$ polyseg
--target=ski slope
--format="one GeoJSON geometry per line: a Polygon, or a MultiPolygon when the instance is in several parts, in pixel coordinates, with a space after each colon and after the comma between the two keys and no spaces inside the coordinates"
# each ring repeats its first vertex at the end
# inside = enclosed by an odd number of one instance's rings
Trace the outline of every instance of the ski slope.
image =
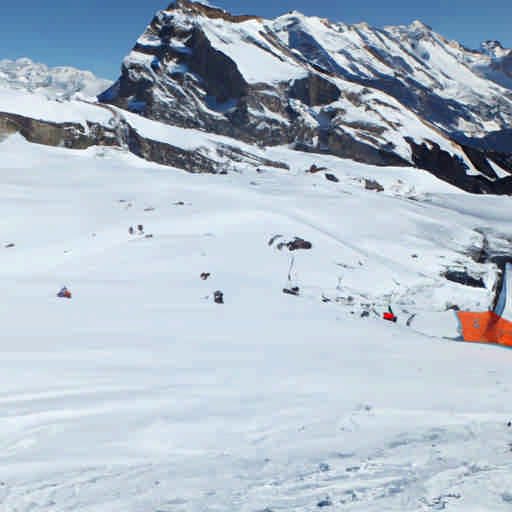
{"type": "Polygon", "coordinates": [[[0,349],[0,511],[149,512],[348,510],[352,511],[509,510],[512,502],[510,405],[512,352],[501,348],[447,341],[455,331],[449,304],[485,310],[491,304],[495,267],[473,262],[466,249],[481,242],[482,229],[507,245],[504,236],[512,231],[511,198],[465,194],[417,169],[376,168],[326,156],[296,153],[282,147],[266,150],[267,157],[289,162],[291,171],[249,168],[224,175],[195,175],[151,164],[120,150],[100,148],[77,151],[31,145],[15,134],[0,143],[0,277],[3,292],[0,349]],[[448,281],[440,275],[448,266],[462,266],[480,274],[489,288],[472,288],[448,281]],[[312,250],[282,251],[268,241],[276,234],[311,241],[312,250]],[[305,173],[313,163],[327,168],[340,182],[327,181],[323,172],[305,173]],[[399,319],[395,325],[378,317],[391,304],[399,319]],[[364,178],[377,180],[385,188],[381,193],[364,189],[364,178]],[[65,284],[73,294],[72,300],[57,299],[56,292],[65,284]],[[300,286],[299,297],[282,294],[283,286],[300,286]],[[214,304],[213,291],[223,290],[225,304],[214,304]],[[129,235],[128,227],[143,224],[144,234],[129,235]],[[411,313],[418,317],[409,328],[405,322],[411,313]],[[212,273],[208,280],[199,279],[202,272],[212,273]]]}

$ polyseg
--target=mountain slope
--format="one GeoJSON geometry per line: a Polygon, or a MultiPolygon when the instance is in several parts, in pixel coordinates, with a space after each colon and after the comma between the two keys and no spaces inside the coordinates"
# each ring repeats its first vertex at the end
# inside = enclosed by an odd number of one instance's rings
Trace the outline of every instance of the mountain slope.
{"type": "Polygon", "coordinates": [[[273,21],[247,16],[232,16],[220,10],[184,0],[180,0],[158,13],[123,63],[121,76],[114,86],[100,96],[100,101],[117,105],[157,121],[189,128],[195,128],[265,145],[291,144],[302,150],[324,152],[379,165],[417,165],[447,179],[456,175],[452,182],[471,190],[473,185],[465,174],[481,174],[490,181],[498,178],[487,158],[508,171],[512,170],[512,161],[507,154],[498,155],[488,151],[504,148],[505,144],[494,147],[489,133],[506,135],[512,119],[512,92],[508,81],[510,52],[490,43],[484,53],[471,52],[440,37],[418,21],[407,27],[390,27],[385,30],[377,30],[365,24],[346,26],[292,12],[273,21]],[[476,153],[468,150],[458,144],[474,146],[476,153]]]}
{"type": "MultiPolygon", "coordinates": [[[[499,248],[510,255],[510,198],[468,195],[420,170],[368,166],[325,155],[303,154],[283,147],[268,149],[269,156],[293,163],[292,171],[246,166],[226,175],[195,175],[149,163],[117,148],[91,148],[81,151],[30,144],[14,134],[0,144],[1,277],[4,307],[0,309],[0,414],[0,504],[5,510],[22,512],[73,511],[115,512],[219,510],[309,512],[316,509],[360,511],[507,510],[510,506],[510,398],[512,352],[496,347],[451,342],[441,337],[454,335],[454,307],[483,310],[491,304],[498,268],[474,254],[499,248]],[[485,282],[486,288],[469,287],[445,279],[446,269],[464,269],[485,282]],[[313,248],[291,252],[268,242],[277,235],[303,237],[313,248]],[[323,172],[303,172],[314,163],[328,168],[340,182],[327,181],[323,172]],[[385,322],[379,316],[391,304],[399,319],[396,324],[385,322]],[[380,192],[365,189],[364,178],[378,180],[386,189],[380,192]],[[58,299],[55,295],[62,285],[70,287],[72,300],[58,299]],[[299,286],[299,297],[282,293],[283,287],[299,286]],[[215,289],[224,292],[224,305],[212,301],[215,289]],[[142,223],[144,233],[130,235],[128,229],[142,223]],[[412,313],[417,315],[409,328],[406,322],[412,313]]],[[[213,135],[203,134],[202,145],[213,135]]]]}
{"type": "MultiPolygon", "coordinates": [[[[153,162],[181,168],[193,173],[225,173],[229,171],[241,172],[246,164],[256,168],[262,166],[280,169],[290,169],[302,158],[300,150],[311,153],[313,162],[321,162],[321,153],[308,151],[308,147],[291,145],[296,155],[293,159],[288,152],[285,161],[274,158],[274,147],[251,143],[201,130],[164,124],[114,106],[75,100],[64,102],[51,100],[39,94],[29,94],[9,89],[0,89],[0,135],[18,132],[31,142],[81,149],[93,146],[117,146],[153,162]]],[[[494,160],[468,147],[464,148],[448,140],[435,130],[430,130],[430,138],[419,146],[412,138],[416,130],[416,136],[421,138],[423,123],[411,114],[406,140],[413,150],[412,158],[415,164],[408,164],[405,159],[399,158],[397,164],[406,168],[418,163],[438,177],[461,188],[474,192],[509,194],[512,188],[507,171],[507,157],[492,152],[494,160]],[[484,168],[485,176],[478,170],[484,168]],[[447,168],[451,174],[444,174],[447,168]]],[[[333,159],[340,165],[347,160],[333,159]]],[[[399,141],[405,151],[404,141],[399,141]]]]}

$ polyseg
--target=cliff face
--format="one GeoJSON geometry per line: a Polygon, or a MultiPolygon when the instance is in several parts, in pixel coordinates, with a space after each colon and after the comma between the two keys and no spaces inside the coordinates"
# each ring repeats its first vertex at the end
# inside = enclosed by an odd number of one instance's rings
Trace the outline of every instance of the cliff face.
{"type": "Polygon", "coordinates": [[[28,117],[11,113],[0,113],[0,136],[18,132],[26,139],[30,142],[53,146],[60,146],[72,149],[85,149],[93,145],[116,146],[120,146],[120,139],[116,130],[106,128],[106,127],[96,123],[87,123],[86,128],[82,124],[74,123],[57,123],[28,117]]]}
{"type": "MultiPolygon", "coordinates": [[[[186,139],[200,133],[178,129],[179,140],[172,137],[155,137],[154,133],[160,129],[159,123],[151,123],[149,130],[141,127],[136,116],[127,117],[119,110],[109,107],[87,104],[86,116],[73,122],[59,122],[55,120],[41,118],[41,114],[34,110],[34,117],[10,112],[0,112],[0,141],[14,133],[19,133],[31,143],[75,149],[84,149],[94,146],[108,146],[121,148],[149,161],[182,169],[192,173],[221,173],[234,162],[255,167],[262,166],[284,169],[289,169],[288,164],[270,159],[260,154],[255,154],[240,147],[235,140],[229,139],[220,140],[214,139],[208,148],[200,143],[188,144],[186,139]]],[[[58,103],[64,113],[69,106],[65,103],[58,103]]],[[[50,102],[49,108],[56,106],[50,102]]]]}

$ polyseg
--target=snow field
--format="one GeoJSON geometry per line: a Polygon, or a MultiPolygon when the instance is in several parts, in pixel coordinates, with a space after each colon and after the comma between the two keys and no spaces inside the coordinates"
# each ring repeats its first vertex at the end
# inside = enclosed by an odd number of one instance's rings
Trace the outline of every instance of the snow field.
{"type": "MultiPolygon", "coordinates": [[[[118,150],[75,151],[31,145],[14,135],[0,144],[0,226],[2,235],[0,276],[4,292],[0,368],[0,505],[7,511],[153,512],[221,510],[316,510],[322,502],[327,510],[507,510],[512,499],[509,412],[511,352],[500,348],[452,342],[441,338],[451,327],[446,301],[485,309],[491,297],[487,291],[449,283],[439,275],[446,264],[473,264],[463,252],[475,239],[474,227],[491,225],[505,233],[510,231],[510,198],[466,195],[422,172],[410,169],[380,169],[317,155],[303,155],[281,147],[266,151],[268,157],[288,161],[292,170],[246,170],[222,176],[194,175],[150,164],[118,150]],[[313,243],[311,251],[280,251],[267,241],[274,235],[299,236],[313,243]],[[374,315],[359,317],[365,301],[381,313],[390,302],[399,316],[398,324],[385,323],[374,315]],[[284,295],[291,255],[296,257],[291,279],[302,289],[299,297],[284,295]],[[337,175],[340,183],[327,182],[323,173],[304,173],[315,162],[337,175]],[[386,187],[383,193],[364,190],[363,177],[375,179],[386,187]],[[72,290],[73,300],[59,300],[54,295],[64,283],[72,290]],[[404,309],[418,315],[417,330],[406,327],[404,309]],[[128,234],[128,227],[139,223],[152,238],[128,234]],[[214,304],[211,293],[222,289],[226,304],[214,304]],[[208,281],[199,279],[200,272],[212,272],[208,281]]],[[[477,268],[492,277],[492,268],[477,268]]]]}
{"type": "Polygon", "coordinates": [[[14,113],[20,115],[57,123],[81,123],[85,125],[86,121],[94,122],[108,126],[114,121],[111,113],[108,109],[96,107],[92,104],[81,101],[73,100],[65,102],[49,99],[41,93],[37,92],[33,93],[6,88],[0,86],[0,112],[14,113]]]}

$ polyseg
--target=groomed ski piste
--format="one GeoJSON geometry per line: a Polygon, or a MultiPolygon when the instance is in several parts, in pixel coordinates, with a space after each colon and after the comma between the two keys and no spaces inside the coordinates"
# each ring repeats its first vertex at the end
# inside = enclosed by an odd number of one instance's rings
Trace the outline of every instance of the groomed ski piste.
{"type": "Polygon", "coordinates": [[[497,268],[489,263],[476,263],[467,250],[482,243],[482,232],[506,245],[512,230],[512,198],[465,194],[420,170],[409,168],[378,168],[320,155],[296,153],[286,148],[266,149],[267,158],[288,162],[291,170],[249,167],[217,175],[196,175],[149,163],[119,149],[95,148],[79,151],[33,145],[14,133],[0,142],[0,277],[3,295],[0,319],[0,510],[11,512],[128,512],[281,511],[348,510],[353,511],[510,510],[512,499],[512,429],[506,426],[512,418],[512,351],[500,347],[447,340],[457,336],[453,306],[474,311],[491,309],[497,268]],[[480,276],[486,288],[465,286],[443,278],[446,268],[459,268],[480,276]],[[277,234],[287,240],[297,236],[312,243],[312,249],[291,251],[268,242],[277,234]],[[339,181],[328,181],[323,172],[305,173],[313,164],[326,167],[339,181]],[[397,324],[381,320],[389,304],[399,318],[397,324]],[[365,190],[365,177],[383,185],[384,191],[365,190]],[[55,297],[62,285],[72,292],[71,300],[55,297]],[[298,297],[281,292],[290,285],[300,287],[298,297]],[[225,304],[215,304],[212,293],[222,290],[225,304]],[[143,224],[143,234],[127,230],[143,224]]]}

